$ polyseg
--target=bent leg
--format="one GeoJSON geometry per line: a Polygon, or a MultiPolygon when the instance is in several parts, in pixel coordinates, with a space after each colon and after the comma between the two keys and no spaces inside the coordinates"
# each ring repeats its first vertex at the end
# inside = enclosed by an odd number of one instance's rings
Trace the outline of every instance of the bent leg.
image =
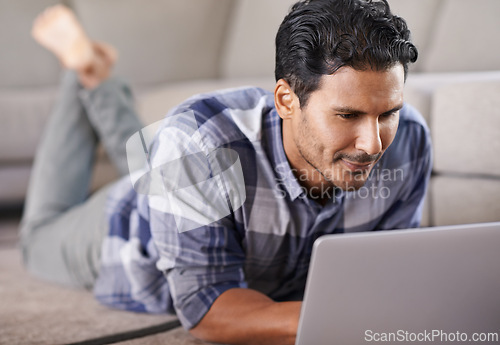
{"type": "Polygon", "coordinates": [[[39,147],[33,169],[23,217],[21,234],[24,260],[27,267],[34,275],[65,285],[90,288],[97,277],[102,239],[106,236],[108,229],[105,207],[107,196],[107,187],[87,199],[97,144],[100,140],[122,176],[127,174],[128,168],[125,147],[126,140],[142,127],[134,111],[131,93],[125,84],[115,79],[109,79],[103,82],[95,89],[88,90],[80,86],[77,75],[73,72],[67,72],[63,80],[60,96],[39,147]]]}
{"type": "Polygon", "coordinates": [[[127,85],[119,79],[115,78],[110,78],[101,83],[97,88],[89,90],[85,89],[80,92],[80,98],[89,120],[92,125],[111,160],[121,176],[128,174],[128,167],[126,149],[126,142],[132,135],[143,127],[135,111],[133,99],[131,92],[127,85]]]}
{"type": "Polygon", "coordinates": [[[34,274],[69,285],[76,285],[69,278],[68,268],[64,266],[64,262],[57,263],[62,256],[60,245],[66,230],[71,231],[70,225],[50,228],[57,223],[59,217],[70,210],[76,205],[82,204],[87,198],[97,142],[97,136],[86,116],[85,111],[79,99],[79,93],[81,88],[75,72],[66,72],[62,81],[59,96],[50,119],[47,124],[35,158],[28,189],[22,223],[21,236],[21,242],[23,249],[23,255],[27,266],[34,274]]]}
{"type": "Polygon", "coordinates": [[[29,229],[29,234],[23,238],[23,253],[26,268],[35,276],[48,281],[66,286],[91,289],[98,275],[102,241],[109,231],[105,208],[107,198],[108,186],[93,194],[88,200],[73,207],[47,222],[35,225],[25,224],[23,230],[29,229]]]}
{"type": "Polygon", "coordinates": [[[88,198],[89,188],[97,143],[102,141],[109,155],[123,176],[127,173],[125,143],[129,136],[140,129],[141,125],[135,114],[129,89],[121,82],[108,78],[117,53],[107,44],[89,41],[70,10],[59,5],[48,9],[35,20],[33,31],[36,40],[57,55],[65,65],[76,70],[66,72],[62,82],[59,97],[38,149],[31,175],[21,227],[21,243],[25,265],[35,275],[48,280],[66,285],[90,288],[97,277],[102,239],[109,231],[105,212],[107,188],[88,198]],[[84,45],[92,52],[82,57],[79,49],[72,49],[84,45]],[[81,61],[75,66],[69,63],[75,59],[81,61]],[[66,39],[61,47],[59,36],[66,39]]]}
{"type": "Polygon", "coordinates": [[[22,224],[21,236],[24,260],[27,267],[33,274],[51,281],[66,285],[90,288],[97,277],[102,239],[106,236],[108,229],[105,207],[107,196],[107,187],[87,199],[96,146],[99,141],[103,143],[109,155],[122,175],[128,173],[125,145],[127,139],[142,127],[135,113],[130,92],[126,85],[116,79],[108,79],[91,91],[81,87],[75,72],[67,72],[63,80],[60,96],[39,147],[32,172],[22,224]]]}

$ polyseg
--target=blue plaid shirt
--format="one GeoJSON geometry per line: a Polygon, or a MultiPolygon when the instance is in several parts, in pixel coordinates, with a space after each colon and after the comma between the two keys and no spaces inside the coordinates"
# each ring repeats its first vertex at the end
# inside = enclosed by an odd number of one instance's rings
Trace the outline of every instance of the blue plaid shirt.
{"type": "MultiPolygon", "coordinates": [[[[193,115],[198,129],[196,141],[191,127],[180,123],[160,128],[150,148],[152,166],[168,154],[171,135],[194,139],[193,153],[202,146],[230,149],[237,153],[244,179],[244,201],[241,207],[231,209],[229,214],[206,225],[179,232],[179,217],[168,207],[157,207],[159,197],[138,193],[127,176],[117,182],[109,192],[107,210],[110,232],[103,242],[100,273],[94,289],[97,299],[104,304],[117,308],[154,313],[175,312],[186,329],[192,328],[201,320],[217,297],[229,288],[253,288],[278,301],[302,298],[313,244],[320,235],[328,234],[418,227],[431,169],[431,144],[429,131],[420,114],[408,104],[400,111],[400,122],[395,140],[374,168],[365,186],[356,192],[337,192],[324,207],[310,199],[294,175],[284,152],[281,121],[276,111],[272,94],[259,88],[241,88],[194,96],[170,112],[166,119],[188,112],[193,115]]],[[[214,202],[212,191],[207,188],[197,188],[198,208],[200,217],[214,209],[206,206],[214,202]]],[[[226,200],[231,200],[227,190],[226,200]]]]}

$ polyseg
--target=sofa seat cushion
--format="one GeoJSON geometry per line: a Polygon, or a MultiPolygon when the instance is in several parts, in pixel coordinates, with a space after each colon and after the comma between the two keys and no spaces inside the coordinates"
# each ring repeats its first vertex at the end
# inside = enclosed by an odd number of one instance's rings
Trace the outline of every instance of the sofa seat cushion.
{"type": "Polygon", "coordinates": [[[0,181],[3,181],[0,185],[0,206],[12,204],[22,204],[27,191],[32,164],[2,164],[0,167],[0,181]]]}
{"type": "Polygon", "coordinates": [[[434,226],[500,221],[500,205],[498,197],[500,194],[500,180],[474,178],[463,176],[440,175],[435,177],[431,180],[430,201],[432,205],[431,212],[431,218],[434,226]]]}
{"type": "Polygon", "coordinates": [[[53,107],[57,93],[57,88],[49,87],[51,88],[40,88],[0,89],[0,111],[2,123],[0,127],[0,164],[6,162],[30,162],[33,158],[44,127],[53,107]]]}
{"type": "Polygon", "coordinates": [[[500,151],[500,78],[495,81],[474,82],[451,84],[438,89],[434,96],[431,128],[433,136],[435,154],[434,161],[434,167],[436,171],[492,176],[500,177],[500,161],[497,156],[500,151]]]}
{"type": "MultiPolygon", "coordinates": [[[[500,71],[483,71],[481,72],[466,72],[444,73],[410,73],[406,82],[404,95],[405,101],[411,104],[419,110],[426,120],[429,126],[432,126],[431,119],[433,96],[437,89],[452,84],[461,84],[471,82],[496,81],[500,81],[500,71]]],[[[438,113],[434,116],[440,116],[438,113]]]]}
{"type": "Polygon", "coordinates": [[[275,84],[273,76],[271,74],[269,77],[257,78],[212,79],[174,83],[167,83],[157,87],[139,90],[137,97],[137,108],[142,120],[144,124],[149,124],[163,119],[170,109],[178,105],[190,97],[196,94],[210,92],[223,89],[247,86],[254,86],[263,88],[272,91],[275,84]]]}

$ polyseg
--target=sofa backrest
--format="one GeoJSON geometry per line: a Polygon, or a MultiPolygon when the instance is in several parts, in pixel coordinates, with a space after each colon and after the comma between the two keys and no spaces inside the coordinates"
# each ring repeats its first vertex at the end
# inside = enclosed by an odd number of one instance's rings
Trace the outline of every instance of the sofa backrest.
{"type": "MultiPolygon", "coordinates": [[[[274,38],[280,23],[295,0],[72,0],[64,2],[74,9],[92,38],[108,41],[117,47],[121,55],[116,68],[117,74],[122,75],[134,85],[149,85],[182,80],[215,78],[272,77],[274,73],[274,38]]],[[[434,72],[500,70],[500,22],[497,18],[500,8],[500,0],[389,0],[393,11],[407,19],[415,42],[420,51],[419,61],[412,69],[417,72],[434,72]]],[[[29,34],[32,22],[36,15],[46,7],[62,1],[52,0],[0,0],[0,42],[2,49],[0,56],[0,87],[21,87],[53,85],[57,84],[59,67],[57,60],[33,41],[29,34]]]]}
{"type": "Polygon", "coordinates": [[[275,36],[280,24],[290,8],[297,0],[236,0],[233,10],[227,37],[220,62],[221,77],[226,78],[257,77],[270,77],[274,76],[275,53],[275,36]]]}
{"type": "MultiPolygon", "coordinates": [[[[412,34],[412,39],[419,50],[419,59],[411,69],[415,72],[450,72],[500,70],[500,22],[497,17],[500,12],[500,0],[389,0],[392,11],[406,19],[412,34]]],[[[274,39],[280,23],[295,0],[234,0],[235,4],[220,64],[221,77],[228,78],[267,76],[274,75],[274,39]]]]}
{"type": "Polygon", "coordinates": [[[49,6],[60,2],[55,0],[18,1],[0,0],[0,88],[15,88],[37,86],[53,85],[57,83],[59,66],[58,62],[44,49],[35,43],[30,34],[33,20],[37,14],[49,6]]]}
{"type": "Polygon", "coordinates": [[[392,12],[397,15],[403,17],[406,21],[411,32],[411,38],[419,52],[419,58],[416,63],[410,66],[411,71],[417,72],[421,71],[421,65],[431,41],[435,27],[435,23],[439,16],[441,7],[444,1],[442,0],[421,0],[417,1],[413,0],[389,0],[392,12]]]}
{"type": "Polygon", "coordinates": [[[135,85],[148,85],[174,81],[217,77],[219,56],[225,36],[227,22],[230,15],[232,0],[226,0],[75,0],[71,0],[71,4],[90,36],[110,43],[116,47],[121,55],[116,66],[116,74],[123,76],[135,85]]]}
{"type": "Polygon", "coordinates": [[[425,53],[421,62],[421,72],[440,72],[473,71],[500,70],[500,21],[498,17],[500,13],[500,0],[448,0],[443,2],[439,9],[439,15],[434,24],[434,29],[425,53]]]}
{"type": "Polygon", "coordinates": [[[500,72],[496,72],[496,78],[488,81],[453,83],[439,87],[434,94],[432,105],[431,131],[433,135],[434,157],[434,175],[429,192],[430,225],[442,225],[500,221],[500,162],[497,158],[500,145],[500,72]]]}

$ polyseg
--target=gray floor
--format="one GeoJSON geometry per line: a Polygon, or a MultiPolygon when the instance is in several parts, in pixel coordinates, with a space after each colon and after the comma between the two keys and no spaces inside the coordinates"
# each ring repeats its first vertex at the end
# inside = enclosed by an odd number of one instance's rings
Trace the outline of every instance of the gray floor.
{"type": "Polygon", "coordinates": [[[37,279],[27,274],[22,265],[19,251],[17,247],[19,215],[15,213],[6,215],[5,211],[0,217],[0,326],[0,344],[38,344],[110,344],[147,345],[161,344],[182,345],[207,344],[190,336],[188,332],[179,327],[176,317],[171,315],[152,315],[113,310],[98,304],[90,292],[57,286],[37,279]]]}

